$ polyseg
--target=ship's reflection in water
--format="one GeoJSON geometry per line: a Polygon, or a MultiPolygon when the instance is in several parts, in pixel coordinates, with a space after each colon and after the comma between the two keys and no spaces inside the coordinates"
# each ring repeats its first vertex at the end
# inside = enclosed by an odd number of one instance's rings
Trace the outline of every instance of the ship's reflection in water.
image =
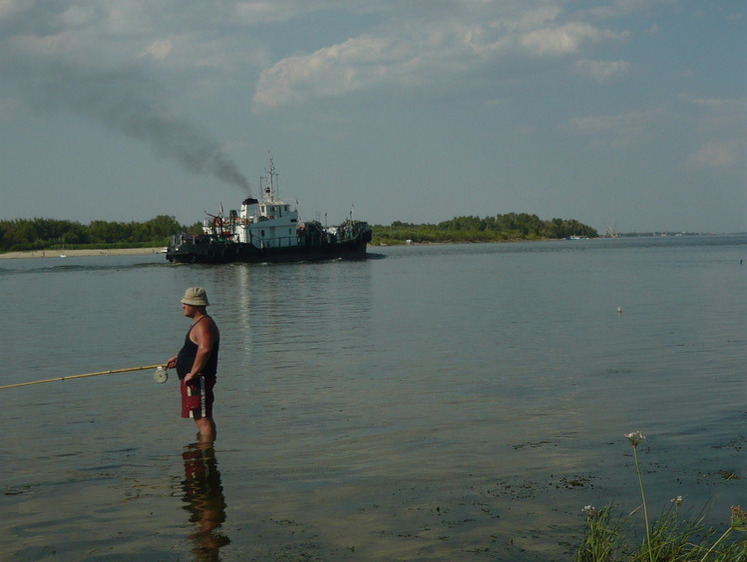
{"type": "Polygon", "coordinates": [[[194,546],[192,550],[196,560],[219,560],[219,549],[230,543],[230,539],[218,531],[226,518],[226,504],[214,449],[212,443],[194,443],[185,447],[183,454],[185,477],[182,483],[184,509],[190,513],[190,520],[194,525],[194,531],[188,536],[194,546]]]}

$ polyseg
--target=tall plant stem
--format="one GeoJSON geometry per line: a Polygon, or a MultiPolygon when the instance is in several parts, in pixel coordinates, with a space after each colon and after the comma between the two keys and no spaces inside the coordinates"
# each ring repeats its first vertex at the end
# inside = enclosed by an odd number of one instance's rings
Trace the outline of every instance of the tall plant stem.
{"type": "Polygon", "coordinates": [[[708,559],[708,557],[718,544],[723,540],[731,533],[732,529],[731,527],[725,531],[721,536],[711,547],[702,558],[700,562],[703,562],[708,559]]]}
{"type": "Polygon", "coordinates": [[[649,554],[649,561],[654,562],[651,546],[650,529],[645,496],[641,474],[637,454],[637,447],[635,443],[633,446],[634,454],[634,459],[642,498],[644,514],[646,529],[647,543],[649,554]]]}

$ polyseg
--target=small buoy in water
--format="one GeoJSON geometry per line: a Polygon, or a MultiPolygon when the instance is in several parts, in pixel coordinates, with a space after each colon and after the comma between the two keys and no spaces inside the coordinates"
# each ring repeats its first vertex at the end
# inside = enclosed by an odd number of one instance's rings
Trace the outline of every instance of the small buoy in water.
{"type": "Polygon", "coordinates": [[[622,309],[619,305],[617,308],[617,313],[620,314],[622,313],[622,309]]]}
{"type": "Polygon", "coordinates": [[[157,383],[161,384],[165,383],[168,379],[168,375],[165,369],[161,366],[156,368],[154,375],[154,379],[157,383]]]}

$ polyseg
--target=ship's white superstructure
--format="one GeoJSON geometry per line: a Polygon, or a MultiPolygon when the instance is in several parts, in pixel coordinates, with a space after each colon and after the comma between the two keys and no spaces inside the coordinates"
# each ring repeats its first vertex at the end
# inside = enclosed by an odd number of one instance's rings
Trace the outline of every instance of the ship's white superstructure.
{"type": "Polygon", "coordinates": [[[277,175],[271,158],[267,171],[268,176],[261,178],[262,186],[262,199],[247,198],[242,204],[239,211],[230,211],[228,217],[219,216],[206,219],[203,224],[204,234],[230,236],[236,242],[251,244],[258,248],[276,248],[296,246],[299,227],[302,231],[303,224],[298,222],[298,212],[294,207],[277,197],[277,175]]]}

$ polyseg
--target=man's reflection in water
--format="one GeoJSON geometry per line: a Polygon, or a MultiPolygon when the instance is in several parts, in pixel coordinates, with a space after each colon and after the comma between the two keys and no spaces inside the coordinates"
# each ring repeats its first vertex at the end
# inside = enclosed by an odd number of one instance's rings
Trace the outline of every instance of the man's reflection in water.
{"type": "Polygon", "coordinates": [[[230,543],[229,538],[218,532],[226,517],[225,513],[226,505],[216,458],[212,443],[201,443],[197,442],[187,446],[182,454],[184,462],[185,478],[182,482],[184,508],[191,513],[190,521],[195,524],[195,531],[188,536],[194,544],[193,552],[198,560],[219,560],[219,548],[230,543]]]}

